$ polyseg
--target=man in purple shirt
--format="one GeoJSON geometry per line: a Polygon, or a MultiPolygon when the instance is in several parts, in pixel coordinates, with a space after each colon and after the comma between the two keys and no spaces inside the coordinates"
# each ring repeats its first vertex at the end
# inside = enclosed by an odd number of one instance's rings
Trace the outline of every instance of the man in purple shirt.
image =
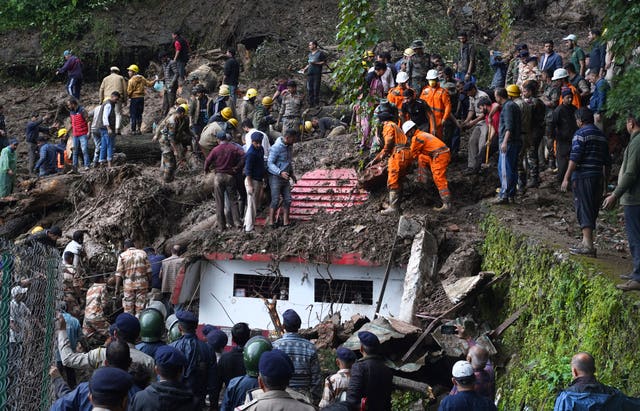
{"type": "Polygon", "coordinates": [[[228,197],[231,209],[231,220],[229,225],[237,228],[242,227],[238,205],[238,191],[236,175],[243,170],[245,158],[245,154],[241,146],[234,144],[230,142],[230,136],[223,131],[217,133],[218,144],[209,154],[205,162],[204,167],[205,174],[212,165],[215,171],[214,189],[216,206],[216,213],[219,230],[225,230],[227,227],[227,223],[224,210],[225,192],[228,197]]]}
{"type": "Polygon", "coordinates": [[[67,93],[71,96],[79,100],[83,77],[82,72],[82,64],[79,58],[73,55],[70,50],[65,50],[63,54],[65,61],[64,65],[56,71],[56,75],[66,73],[68,77],[66,88],[67,93]]]}

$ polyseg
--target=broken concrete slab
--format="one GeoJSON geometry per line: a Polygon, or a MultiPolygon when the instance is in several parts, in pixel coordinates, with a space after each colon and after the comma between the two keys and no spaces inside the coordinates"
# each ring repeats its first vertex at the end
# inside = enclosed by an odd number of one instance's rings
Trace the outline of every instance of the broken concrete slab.
{"type": "Polygon", "coordinates": [[[408,264],[403,287],[403,293],[398,318],[403,321],[409,323],[416,323],[417,319],[415,315],[419,308],[419,303],[426,294],[425,290],[429,288],[434,281],[438,258],[438,244],[436,239],[429,231],[423,230],[415,235],[408,264]]]}
{"type": "Polygon", "coordinates": [[[411,218],[406,217],[402,215],[399,220],[397,232],[397,236],[403,239],[414,238],[420,231],[423,227],[419,222],[411,218]]]}
{"type": "MultiPolygon", "coordinates": [[[[402,339],[411,334],[416,334],[420,333],[421,329],[410,324],[396,319],[390,320],[383,317],[379,317],[374,320],[364,324],[356,331],[369,331],[377,336],[381,344],[382,344],[392,339],[402,339]]],[[[357,332],[355,332],[348,340],[343,343],[343,346],[349,349],[356,351],[360,349],[360,342],[357,335],[357,332]]]]}
{"type": "Polygon", "coordinates": [[[469,294],[487,281],[489,281],[496,274],[492,272],[481,272],[475,276],[456,278],[452,276],[448,277],[442,281],[442,285],[448,297],[453,304],[456,304],[466,298],[469,294]]]}

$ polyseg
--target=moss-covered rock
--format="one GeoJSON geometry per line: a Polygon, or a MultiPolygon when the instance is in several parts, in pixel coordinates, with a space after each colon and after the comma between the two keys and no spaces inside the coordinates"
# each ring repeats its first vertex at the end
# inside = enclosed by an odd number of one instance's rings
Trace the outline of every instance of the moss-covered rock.
{"type": "Polygon", "coordinates": [[[494,307],[498,314],[497,321],[503,320],[520,308],[526,306],[518,321],[503,333],[502,348],[505,357],[511,357],[503,374],[498,376],[498,385],[502,393],[500,409],[507,410],[521,409],[525,405],[536,410],[552,410],[556,394],[571,381],[570,360],[573,354],[580,351],[587,351],[595,357],[598,377],[604,383],[619,388],[627,395],[640,395],[640,381],[638,325],[637,296],[618,292],[613,282],[584,260],[571,259],[555,252],[544,245],[515,234],[491,215],[482,225],[486,236],[483,248],[483,269],[510,276],[493,291],[498,296],[499,306],[494,307]]]}

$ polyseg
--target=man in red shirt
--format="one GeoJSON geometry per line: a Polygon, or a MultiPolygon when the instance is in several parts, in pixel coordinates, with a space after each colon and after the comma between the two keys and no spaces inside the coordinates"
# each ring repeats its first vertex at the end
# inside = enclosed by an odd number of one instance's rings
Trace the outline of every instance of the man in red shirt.
{"type": "Polygon", "coordinates": [[[238,191],[236,175],[242,171],[244,166],[245,156],[244,151],[242,147],[230,141],[230,136],[223,131],[217,133],[218,144],[209,154],[204,165],[204,172],[208,172],[209,167],[213,166],[215,173],[214,188],[216,207],[216,214],[219,230],[225,230],[227,226],[224,203],[226,193],[230,202],[231,210],[231,220],[228,225],[238,228],[243,227],[240,218],[238,203],[238,191]]]}
{"type": "Polygon", "coordinates": [[[174,60],[176,63],[178,70],[178,76],[181,85],[184,80],[186,75],[185,67],[189,59],[190,46],[186,39],[183,38],[181,33],[178,29],[172,32],[172,37],[174,41],[174,47],[175,51],[174,60]]]}
{"type": "Polygon", "coordinates": [[[478,108],[483,112],[485,121],[488,127],[486,138],[482,138],[482,135],[474,133],[470,139],[469,144],[477,144],[478,152],[474,159],[474,166],[468,170],[470,174],[479,173],[482,163],[487,163],[490,156],[497,152],[498,148],[498,142],[497,138],[499,126],[499,121],[501,106],[497,103],[492,103],[489,98],[481,98],[477,104],[478,108]],[[474,136],[481,137],[474,140],[474,136]]]}
{"type": "Polygon", "coordinates": [[[82,152],[84,169],[85,171],[89,169],[90,160],[88,149],[88,136],[89,132],[88,115],[84,107],[80,106],[78,100],[72,97],[67,102],[67,107],[69,110],[71,122],[73,139],[73,153],[72,157],[73,161],[73,171],[77,172],[79,163],[78,159],[80,150],[82,152]]]}

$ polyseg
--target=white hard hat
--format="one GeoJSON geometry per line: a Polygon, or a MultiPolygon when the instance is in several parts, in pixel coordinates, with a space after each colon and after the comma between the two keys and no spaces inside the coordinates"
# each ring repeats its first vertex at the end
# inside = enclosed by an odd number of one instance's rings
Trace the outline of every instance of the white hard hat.
{"type": "Polygon", "coordinates": [[[396,76],[396,83],[406,83],[409,79],[409,74],[403,71],[400,71],[396,76]]]}
{"type": "Polygon", "coordinates": [[[438,74],[437,70],[433,69],[432,69],[428,71],[426,77],[427,80],[434,80],[438,79],[438,74]]]}
{"type": "Polygon", "coordinates": [[[410,119],[402,124],[402,130],[405,134],[414,127],[417,125],[412,121],[410,119]]]}
{"type": "Polygon", "coordinates": [[[567,40],[575,42],[577,40],[577,36],[573,34],[570,34],[565,37],[562,39],[566,41],[567,40]]]}
{"type": "Polygon", "coordinates": [[[563,68],[559,68],[555,70],[553,74],[552,81],[558,80],[560,79],[569,77],[567,70],[563,68]]]}

